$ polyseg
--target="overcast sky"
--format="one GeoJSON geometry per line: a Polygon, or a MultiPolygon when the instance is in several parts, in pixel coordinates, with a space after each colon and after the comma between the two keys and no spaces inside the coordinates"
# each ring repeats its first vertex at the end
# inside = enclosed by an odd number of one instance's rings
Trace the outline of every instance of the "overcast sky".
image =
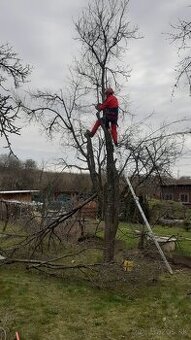
{"type": "MultiPolygon", "coordinates": [[[[175,81],[175,74],[174,69],[178,61],[176,47],[170,44],[165,33],[170,32],[170,24],[176,23],[179,18],[190,18],[191,7],[189,0],[131,0],[129,7],[129,18],[132,24],[137,24],[144,39],[132,41],[127,52],[127,61],[132,69],[131,76],[127,86],[131,112],[140,120],[149,113],[154,112],[155,119],[154,124],[159,125],[164,121],[168,122],[178,119],[191,118],[191,100],[187,86],[177,90],[174,97],[171,96],[173,85],[175,81]]],[[[64,86],[68,67],[77,52],[77,45],[73,39],[75,34],[73,21],[79,16],[83,7],[87,4],[87,0],[0,0],[0,21],[1,43],[9,43],[23,60],[24,63],[28,63],[34,67],[29,83],[26,88],[59,89],[64,86]]],[[[14,149],[20,159],[34,158],[40,165],[42,161],[50,163],[55,159],[61,156],[62,152],[57,143],[48,141],[37,126],[26,126],[23,130],[21,137],[12,138],[14,149]]],[[[185,155],[174,169],[175,176],[191,175],[191,136],[187,136],[185,143],[185,155]]],[[[186,126],[175,125],[174,129],[178,130],[191,127],[191,120],[188,121],[186,126]]]]}

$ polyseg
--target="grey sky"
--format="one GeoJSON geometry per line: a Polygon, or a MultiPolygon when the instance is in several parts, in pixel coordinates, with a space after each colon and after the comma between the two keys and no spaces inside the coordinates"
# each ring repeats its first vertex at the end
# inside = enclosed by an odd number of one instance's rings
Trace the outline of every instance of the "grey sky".
{"type": "MultiPolygon", "coordinates": [[[[131,0],[129,7],[129,17],[132,24],[137,24],[144,39],[132,41],[127,52],[126,60],[132,69],[131,77],[127,85],[131,111],[140,119],[153,111],[155,114],[151,124],[158,125],[164,121],[168,122],[190,116],[190,98],[186,86],[178,90],[172,99],[171,94],[175,78],[174,68],[178,60],[175,46],[170,45],[166,36],[161,33],[170,32],[170,24],[176,22],[178,18],[189,18],[191,10],[189,0],[131,0]]],[[[87,0],[31,0],[0,0],[1,7],[0,14],[0,21],[1,43],[9,43],[24,61],[34,66],[29,85],[25,88],[58,89],[63,87],[68,66],[77,52],[77,43],[72,39],[75,35],[73,20],[80,15],[83,6],[87,4],[87,0]]],[[[43,160],[48,162],[61,156],[62,152],[56,141],[49,142],[41,133],[38,126],[26,126],[21,137],[12,138],[14,148],[20,159],[33,158],[39,162],[43,160]]],[[[185,140],[185,156],[174,170],[176,175],[191,175],[191,136],[185,140]]],[[[174,127],[175,130],[185,129],[183,125],[174,127]]],[[[190,120],[185,127],[191,126],[190,120]]]]}

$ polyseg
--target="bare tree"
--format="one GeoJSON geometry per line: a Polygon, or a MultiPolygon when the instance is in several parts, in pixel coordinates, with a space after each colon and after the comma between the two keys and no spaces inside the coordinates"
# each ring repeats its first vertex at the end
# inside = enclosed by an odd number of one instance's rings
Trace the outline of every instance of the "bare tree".
{"type": "Polygon", "coordinates": [[[30,118],[35,118],[41,123],[49,136],[60,134],[61,142],[66,151],[75,150],[75,160],[74,165],[64,157],[64,166],[74,166],[79,170],[89,171],[92,183],[92,191],[97,195],[99,204],[102,208],[102,217],[105,223],[104,232],[104,262],[110,262],[114,259],[115,240],[118,224],[121,191],[120,182],[125,173],[133,175],[139,175],[143,173],[148,176],[152,173],[165,171],[176,154],[176,152],[170,156],[165,146],[166,142],[163,129],[158,131],[158,135],[151,133],[149,137],[147,132],[141,137],[142,130],[139,134],[137,126],[129,126],[121,137],[120,145],[116,155],[110,134],[103,124],[100,134],[93,139],[84,137],[84,132],[87,127],[88,115],[90,115],[91,105],[85,105],[91,101],[103,99],[106,86],[114,84],[116,90],[121,87],[122,79],[127,79],[129,72],[122,59],[126,52],[126,48],[129,40],[137,38],[137,27],[131,27],[128,18],[128,0],[96,0],[91,1],[76,24],[77,39],[81,42],[82,59],[76,62],[72,74],[70,86],[55,93],[40,91],[33,93],[32,97],[35,101],[34,107],[25,109],[30,118]]]}
{"type": "Polygon", "coordinates": [[[180,80],[183,79],[188,83],[190,92],[191,94],[191,48],[190,44],[191,38],[191,23],[189,20],[179,19],[177,23],[173,25],[171,25],[173,31],[169,35],[171,41],[176,45],[178,49],[179,61],[176,68],[177,75],[175,85],[175,89],[179,84],[180,80]]]}
{"type": "Polygon", "coordinates": [[[0,87],[1,91],[0,96],[0,134],[5,140],[8,149],[10,153],[13,153],[10,140],[10,134],[20,134],[20,127],[18,127],[16,121],[18,117],[20,108],[20,102],[16,102],[10,90],[10,81],[13,81],[14,87],[17,88],[20,84],[25,82],[27,78],[30,73],[30,69],[28,65],[24,66],[21,61],[16,54],[9,45],[0,45],[0,87]]]}
{"type": "MultiPolygon", "coordinates": [[[[104,231],[105,244],[104,261],[112,261],[114,254],[114,244],[118,223],[119,197],[119,179],[111,136],[107,129],[102,125],[104,133],[104,141],[100,141],[98,149],[89,137],[87,141],[83,136],[83,124],[80,115],[80,110],[85,110],[85,96],[91,97],[91,93],[99,102],[100,92],[103,101],[106,87],[112,82],[117,89],[119,86],[118,78],[123,77],[126,79],[129,75],[129,70],[125,67],[120,67],[120,59],[125,51],[127,43],[130,39],[136,38],[137,34],[137,27],[131,27],[127,17],[128,0],[109,0],[105,1],[101,0],[96,0],[89,3],[89,5],[75,25],[79,40],[82,46],[82,57],[83,61],[76,62],[75,70],[72,82],[72,90],[67,96],[63,96],[62,92],[54,94],[38,91],[33,97],[41,101],[41,105],[32,111],[36,116],[44,124],[46,131],[50,134],[56,131],[60,131],[63,137],[62,142],[67,144],[76,148],[79,161],[86,164],[84,169],[88,169],[90,173],[94,192],[97,192],[98,196],[99,204],[104,206],[105,233],[104,231]],[[105,175],[103,184],[103,169],[105,175]]],[[[77,167],[82,169],[83,165],[77,167]]]]}

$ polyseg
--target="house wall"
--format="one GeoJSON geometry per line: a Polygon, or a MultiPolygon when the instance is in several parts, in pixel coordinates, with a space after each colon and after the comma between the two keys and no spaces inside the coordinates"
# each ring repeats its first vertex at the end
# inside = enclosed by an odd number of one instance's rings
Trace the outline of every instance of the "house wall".
{"type": "Polygon", "coordinates": [[[171,185],[161,186],[161,199],[172,200],[176,201],[177,202],[181,202],[185,205],[191,208],[191,187],[190,183],[189,185],[184,184],[186,185],[171,185]]]}
{"type": "Polygon", "coordinates": [[[31,193],[2,193],[4,194],[0,194],[0,200],[8,200],[24,202],[30,202],[32,201],[32,197],[31,193]]]}
{"type": "MultiPolygon", "coordinates": [[[[56,192],[54,195],[54,199],[58,201],[60,201],[64,203],[70,202],[71,203],[71,207],[74,207],[80,204],[81,200],[85,200],[86,196],[86,194],[81,194],[81,196],[78,192],[72,191],[67,191],[63,192],[56,192]]],[[[92,201],[87,204],[80,210],[81,218],[87,218],[87,217],[95,219],[97,215],[97,205],[96,201],[92,201]]]]}

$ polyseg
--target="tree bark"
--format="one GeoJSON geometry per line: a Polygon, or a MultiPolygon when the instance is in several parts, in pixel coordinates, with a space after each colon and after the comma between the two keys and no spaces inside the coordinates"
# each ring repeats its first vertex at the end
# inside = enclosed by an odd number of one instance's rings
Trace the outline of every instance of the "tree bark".
{"type": "Polygon", "coordinates": [[[105,220],[104,243],[104,262],[110,262],[114,259],[115,243],[115,238],[118,227],[119,203],[119,179],[117,170],[115,165],[116,161],[114,158],[114,150],[110,134],[106,129],[105,134],[106,139],[107,159],[107,180],[105,194],[105,220]]]}
{"type": "Polygon", "coordinates": [[[102,204],[106,210],[103,212],[104,216],[105,227],[104,232],[104,249],[103,258],[104,262],[110,262],[114,259],[115,243],[115,238],[118,227],[119,203],[119,176],[116,167],[116,161],[114,158],[114,149],[110,133],[103,124],[101,124],[105,134],[107,157],[106,181],[103,199],[103,189],[100,185],[95,168],[95,164],[93,151],[90,137],[87,137],[87,141],[88,161],[90,173],[93,185],[93,191],[97,192],[98,198],[98,205],[102,204]]]}
{"type": "Polygon", "coordinates": [[[96,167],[95,162],[93,150],[91,139],[88,135],[87,137],[87,158],[88,166],[92,183],[92,189],[94,190],[92,191],[97,193],[97,215],[101,220],[103,216],[103,189],[101,181],[100,183],[99,177],[96,171],[96,167]]]}

